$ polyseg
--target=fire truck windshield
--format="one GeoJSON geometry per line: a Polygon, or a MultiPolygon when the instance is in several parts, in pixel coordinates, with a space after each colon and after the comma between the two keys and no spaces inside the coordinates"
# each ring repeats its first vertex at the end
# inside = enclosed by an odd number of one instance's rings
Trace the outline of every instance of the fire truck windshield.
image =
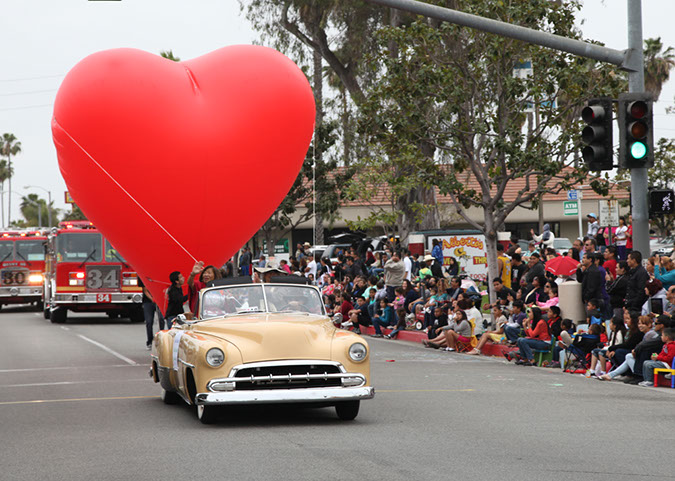
{"type": "Polygon", "coordinates": [[[57,250],[60,262],[83,262],[87,261],[96,262],[100,262],[102,258],[101,252],[102,238],[100,233],[80,232],[76,233],[62,233],[57,236],[57,250]]]}
{"type": "Polygon", "coordinates": [[[14,241],[0,241],[0,262],[11,260],[13,260],[13,253],[14,241]]]}
{"type": "Polygon", "coordinates": [[[26,261],[41,261],[45,259],[45,253],[43,243],[41,240],[23,240],[19,241],[16,241],[16,255],[18,259],[26,261]]]}
{"type": "Polygon", "coordinates": [[[105,245],[105,261],[113,263],[122,263],[126,264],[126,260],[120,253],[120,252],[115,249],[106,238],[105,245]]]}

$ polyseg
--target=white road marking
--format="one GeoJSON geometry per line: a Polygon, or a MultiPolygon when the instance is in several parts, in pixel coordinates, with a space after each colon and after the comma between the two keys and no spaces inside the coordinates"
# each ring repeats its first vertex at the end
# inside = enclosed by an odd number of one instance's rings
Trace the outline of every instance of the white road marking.
{"type": "Polygon", "coordinates": [[[147,382],[148,379],[128,379],[116,381],[105,380],[89,381],[66,381],[58,382],[36,383],[16,384],[4,385],[0,385],[0,387],[30,387],[45,386],[68,385],[81,384],[96,383],[100,383],[104,382],[109,385],[112,382],[122,382],[122,383],[138,381],[143,382],[147,382]]]}
{"type": "Polygon", "coordinates": [[[60,370],[85,369],[105,368],[106,369],[113,367],[129,367],[128,363],[123,365],[102,366],[75,366],[53,367],[24,368],[20,369],[0,369],[0,373],[28,372],[35,371],[60,370]]]}
{"type": "Polygon", "coordinates": [[[131,365],[136,366],[139,364],[117,352],[98,342],[88,338],[78,333],[77,336],[88,342],[89,342],[111,354],[125,362],[131,365]]]}
{"type": "Polygon", "coordinates": [[[62,329],[66,331],[70,331],[70,328],[63,326],[58,326],[62,329]]]}

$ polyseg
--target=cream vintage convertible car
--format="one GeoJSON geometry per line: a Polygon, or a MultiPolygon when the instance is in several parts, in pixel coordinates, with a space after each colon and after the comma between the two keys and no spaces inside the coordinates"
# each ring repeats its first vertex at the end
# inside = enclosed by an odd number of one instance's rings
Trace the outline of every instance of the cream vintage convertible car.
{"type": "Polygon", "coordinates": [[[162,398],[166,404],[174,404],[181,398],[190,405],[196,405],[197,416],[204,423],[215,422],[218,406],[241,404],[306,403],[310,405],[335,406],[339,419],[352,420],[358,415],[360,400],[374,397],[374,388],[370,386],[369,348],[364,339],[354,333],[336,328],[326,314],[319,290],[312,286],[299,284],[302,280],[289,276],[270,283],[241,283],[242,279],[221,279],[201,291],[197,318],[190,321],[179,315],[172,329],[159,332],[154,336],[150,376],[162,386],[162,398]]]}

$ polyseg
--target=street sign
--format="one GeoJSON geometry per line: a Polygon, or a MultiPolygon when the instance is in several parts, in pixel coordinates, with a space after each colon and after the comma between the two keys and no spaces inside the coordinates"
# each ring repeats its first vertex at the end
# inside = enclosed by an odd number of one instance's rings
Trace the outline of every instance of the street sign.
{"type": "Polygon", "coordinates": [[[577,201],[564,201],[563,204],[564,215],[566,216],[570,215],[578,215],[578,205],[577,201]]]}
{"type": "Polygon", "coordinates": [[[570,190],[568,191],[567,192],[567,200],[570,201],[574,201],[578,200],[578,195],[579,191],[577,190],[570,190]]]}
{"type": "Polygon", "coordinates": [[[617,200],[599,200],[599,217],[598,221],[601,226],[610,226],[612,227],[619,226],[619,206],[617,200]]]}
{"type": "Polygon", "coordinates": [[[70,204],[74,204],[74,202],[69,192],[70,191],[65,191],[65,203],[70,204]]]}

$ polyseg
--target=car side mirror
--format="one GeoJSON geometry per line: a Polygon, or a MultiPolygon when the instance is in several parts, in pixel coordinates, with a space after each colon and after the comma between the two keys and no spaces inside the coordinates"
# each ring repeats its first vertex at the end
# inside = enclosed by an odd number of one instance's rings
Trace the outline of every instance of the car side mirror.
{"type": "Polygon", "coordinates": [[[341,323],[343,320],[343,315],[340,313],[336,313],[333,317],[333,321],[336,323],[341,323]]]}
{"type": "Polygon", "coordinates": [[[185,325],[187,320],[186,316],[184,314],[180,314],[175,317],[174,322],[175,322],[180,325],[185,325]]]}

